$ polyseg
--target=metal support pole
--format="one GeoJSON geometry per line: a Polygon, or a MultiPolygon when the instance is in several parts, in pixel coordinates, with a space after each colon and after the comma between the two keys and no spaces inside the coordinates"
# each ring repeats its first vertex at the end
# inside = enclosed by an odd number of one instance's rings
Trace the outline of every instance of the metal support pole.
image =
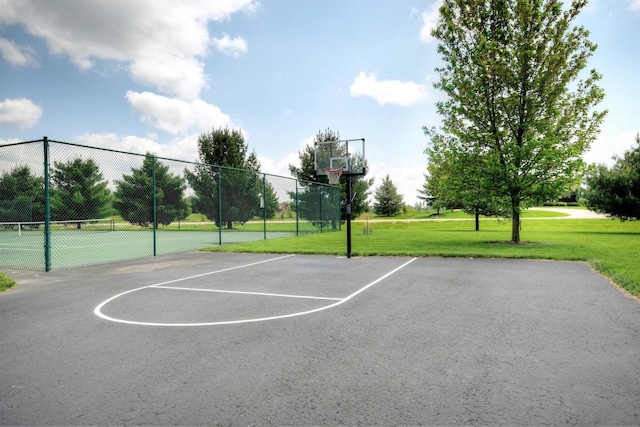
{"type": "Polygon", "coordinates": [[[295,185],[295,205],[296,225],[296,236],[299,235],[299,223],[298,204],[298,181],[296,178],[295,185]]]}
{"type": "Polygon", "coordinates": [[[50,188],[49,165],[50,161],[49,156],[49,142],[46,136],[43,138],[44,160],[44,192],[45,204],[44,221],[45,219],[44,228],[44,243],[45,271],[51,271],[51,237],[50,222],[51,218],[50,209],[50,188]]]}
{"type": "Polygon", "coordinates": [[[156,190],[156,176],[155,172],[156,166],[156,161],[155,156],[151,156],[152,164],[152,216],[153,238],[153,257],[157,256],[157,238],[156,234],[157,226],[157,212],[156,207],[157,209],[156,202],[157,204],[156,195],[157,191],[156,190]]]}
{"type": "Polygon", "coordinates": [[[346,209],[347,231],[347,258],[351,258],[352,251],[351,230],[351,195],[352,191],[351,186],[351,175],[347,175],[346,196],[346,209]]]}
{"type": "Polygon", "coordinates": [[[266,189],[266,174],[263,174],[263,192],[262,194],[263,220],[264,240],[267,240],[267,199],[266,194],[267,196],[266,189]]]}
{"type": "Polygon", "coordinates": [[[218,166],[217,182],[218,188],[217,194],[218,196],[218,215],[219,231],[218,229],[219,235],[219,246],[223,245],[222,244],[222,225],[223,227],[222,220],[222,185],[221,181],[222,177],[222,170],[221,166],[218,166]]]}

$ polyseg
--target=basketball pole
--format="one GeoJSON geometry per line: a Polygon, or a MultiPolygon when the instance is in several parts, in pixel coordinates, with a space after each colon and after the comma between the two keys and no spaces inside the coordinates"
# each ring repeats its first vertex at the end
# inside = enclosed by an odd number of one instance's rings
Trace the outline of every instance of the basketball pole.
{"type": "Polygon", "coordinates": [[[347,258],[351,258],[352,247],[351,242],[351,183],[352,185],[351,179],[351,175],[346,173],[346,180],[347,178],[346,187],[346,209],[347,231],[347,258]]]}

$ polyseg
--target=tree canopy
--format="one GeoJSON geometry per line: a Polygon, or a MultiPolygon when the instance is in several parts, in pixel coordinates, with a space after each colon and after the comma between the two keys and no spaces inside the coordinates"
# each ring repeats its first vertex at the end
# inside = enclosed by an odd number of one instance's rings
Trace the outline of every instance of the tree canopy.
{"type": "Polygon", "coordinates": [[[396,215],[400,213],[403,207],[403,196],[399,194],[396,187],[391,180],[389,175],[386,175],[381,184],[374,192],[374,196],[375,200],[373,209],[376,214],[380,216],[387,216],[387,217],[396,215]]]}
{"type": "Polygon", "coordinates": [[[4,172],[0,178],[0,200],[2,204],[0,211],[3,221],[44,221],[44,178],[33,175],[29,166],[23,165],[17,165],[9,172],[4,172]]]}
{"type": "Polygon", "coordinates": [[[430,139],[428,153],[449,161],[462,161],[475,167],[458,170],[466,179],[470,174],[479,184],[470,188],[507,207],[513,220],[511,241],[520,242],[520,214],[523,209],[533,204],[556,196],[580,178],[584,165],[581,157],[596,137],[606,112],[593,110],[605,95],[597,83],[602,76],[594,70],[582,73],[596,48],[588,39],[588,32],[582,26],[575,26],[575,20],[586,4],[586,0],[576,0],[564,11],[560,0],[444,0],[437,26],[432,33],[439,42],[438,50],[445,64],[436,70],[440,77],[434,86],[447,94],[447,100],[437,103],[437,109],[442,118],[441,129],[423,128],[430,139]]]}
{"type": "Polygon", "coordinates": [[[153,210],[154,180],[155,174],[156,225],[167,225],[177,219],[184,219],[187,215],[187,206],[184,196],[186,185],[183,178],[169,172],[169,167],[157,160],[151,153],[147,153],[145,157],[141,168],[131,168],[131,175],[124,174],[121,181],[116,181],[116,186],[114,206],[121,216],[130,223],[146,227],[153,223],[153,210]]]}
{"type": "Polygon", "coordinates": [[[605,213],[611,216],[622,220],[635,219],[640,219],[640,132],[636,137],[637,146],[625,152],[622,157],[615,157],[615,164],[612,168],[608,168],[604,165],[592,165],[586,179],[587,189],[584,195],[584,202],[587,207],[599,213],[605,213]]]}
{"type": "Polygon", "coordinates": [[[53,220],[96,219],[107,217],[113,213],[111,194],[96,162],[92,159],[76,158],[67,162],[56,161],[51,172],[51,178],[53,185],[51,192],[51,216],[53,220]]]}
{"type": "Polygon", "coordinates": [[[259,213],[260,205],[260,195],[265,194],[263,182],[259,174],[261,166],[254,151],[248,154],[248,147],[240,130],[231,130],[225,127],[212,130],[208,133],[201,134],[198,140],[199,164],[194,171],[185,170],[185,175],[195,194],[193,205],[195,211],[203,213],[210,219],[215,221],[218,226],[225,224],[228,229],[232,228],[234,223],[242,224],[259,213]]]}

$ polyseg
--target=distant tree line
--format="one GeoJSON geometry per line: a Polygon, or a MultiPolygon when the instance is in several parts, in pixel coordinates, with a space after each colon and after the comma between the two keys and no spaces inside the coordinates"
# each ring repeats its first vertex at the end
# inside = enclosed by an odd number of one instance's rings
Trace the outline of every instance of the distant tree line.
{"type": "MultiPolygon", "coordinates": [[[[169,167],[151,153],[146,153],[140,167],[133,167],[119,179],[112,182],[112,191],[96,160],[77,157],[68,161],[55,161],[50,170],[50,214],[53,221],[78,221],[77,226],[81,228],[83,220],[98,219],[119,215],[131,224],[147,227],[153,224],[166,225],[185,218],[192,213],[201,213],[218,225],[231,229],[236,224],[242,224],[255,217],[273,218],[282,207],[273,186],[260,171],[261,165],[254,150],[250,153],[241,131],[220,128],[201,135],[198,140],[199,162],[192,171],[185,168],[183,176],[169,172],[169,167]],[[193,191],[187,196],[187,188],[193,191]]],[[[19,165],[0,175],[0,222],[45,221],[45,188],[44,177],[35,175],[27,165],[19,165]]],[[[310,191],[300,190],[302,200],[287,207],[295,212],[299,218],[315,222],[319,219],[305,196],[310,191]]],[[[333,209],[331,203],[321,201],[317,208],[328,213],[333,209]]],[[[340,200],[336,199],[332,204],[335,212],[340,200]]]]}

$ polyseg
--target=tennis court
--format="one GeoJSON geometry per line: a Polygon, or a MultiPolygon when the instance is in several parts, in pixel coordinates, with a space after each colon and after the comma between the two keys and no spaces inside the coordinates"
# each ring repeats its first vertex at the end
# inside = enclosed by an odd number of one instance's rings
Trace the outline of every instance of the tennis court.
{"type": "MultiPolygon", "coordinates": [[[[81,221],[61,221],[53,222],[50,241],[51,253],[50,265],[52,269],[70,268],[186,251],[196,250],[203,247],[293,236],[297,234],[295,230],[291,231],[228,231],[210,230],[202,231],[190,230],[186,231],[158,229],[154,232],[148,228],[133,227],[128,224],[116,223],[112,220],[83,220],[81,221]],[[82,228],[77,228],[75,224],[81,224],[82,228]]],[[[0,222],[0,267],[5,268],[45,270],[45,245],[44,222],[38,222],[36,227],[27,227],[16,223],[6,227],[0,222]]]]}
{"type": "Polygon", "coordinates": [[[387,425],[574,424],[638,425],[640,421],[640,303],[618,289],[584,263],[512,260],[385,257],[347,258],[327,256],[191,252],[45,273],[19,271],[12,274],[20,286],[0,296],[1,345],[0,350],[0,425],[387,425]]]}

